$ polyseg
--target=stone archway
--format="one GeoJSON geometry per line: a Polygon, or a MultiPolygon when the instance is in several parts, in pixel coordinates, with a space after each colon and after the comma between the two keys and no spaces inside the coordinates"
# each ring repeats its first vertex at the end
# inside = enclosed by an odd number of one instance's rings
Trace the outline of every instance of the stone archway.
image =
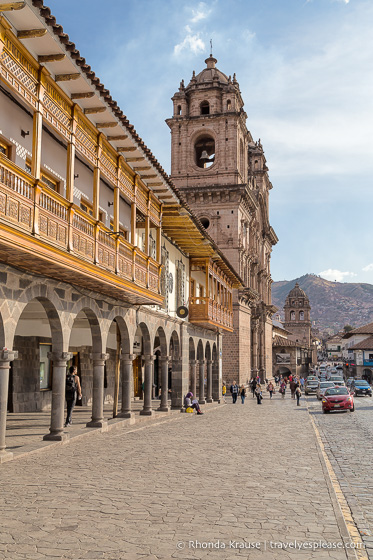
{"type": "Polygon", "coordinates": [[[206,372],[206,382],[205,386],[206,402],[209,403],[213,402],[212,395],[212,354],[211,349],[210,342],[207,342],[206,345],[205,350],[206,372]]]}
{"type": "Polygon", "coordinates": [[[189,339],[189,391],[192,392],[194,397],[196,397],[197,389],[197,370],[196,366],[197,366],[195,346],[194,340],[191,336],[189,339]]]}
{"type": "Polygon", "coordinates": [[[133,345],[133,356],[134,354],[133,367],[134,394],[139,396],[141,394],[143,397],[143,408],[140,412],[141,415],[151,416],[153,414],[152,409],[153,377],[154,358],[153,347],[148,327],[144,322],[140,322],[137,327],[134,338],[133,345]]]}
{"type": "Polygon", "coordinates": [[[205,404],[205,365],[205,360],[204,349],[203,344],[201,338],[198,342],[197,349],[198,374],[198,388],[199,400],[200,404],[205,404]]]}
{"type": "Polygon", "coordinates": [[[160,405],[158,410],[162,412],[169,412],[169,405],[168,400],[170,388],[169,381],[169,365],[170,357],[167,351],[167,340],[165,332],[162,326],[159,326],[155,335],[153,352],[155,356],[154,367],[154,380],[156,397],[160,398],[160,405]]]}
{"type": "Polygon", "coordinates": [[[91,305],[88,307],[83,299],[75,308],[76,315],[71,316],[71,326],[69,342],[70,363],[78,368],[78,377],[80,375],[83,398],[83,404],[87,404],[92,403],[92,415],[91,420],[85,425],[88,427],[103,427],[107,424],[104,420],[104,413],[103,408],[104,400],[105,378],[105,364],[108,356],[103,351],[103,339],[99,308],[91,305]]]}

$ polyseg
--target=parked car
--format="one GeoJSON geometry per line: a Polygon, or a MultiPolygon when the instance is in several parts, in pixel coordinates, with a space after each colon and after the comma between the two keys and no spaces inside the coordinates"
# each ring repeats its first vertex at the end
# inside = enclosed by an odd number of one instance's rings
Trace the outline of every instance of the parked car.
{"type": "Polygon", "coordinates": [[[366,380],[360,379],[354,379],[350,385],[350,389],[354,392],[356,396],[361,395],[367,395],[371,397],[372,395],[372,390],[369,384],[366,380]]]}
{"type": "Polygon", "coordinates": [[[345,384],[344,380],[342,376],[335,375],[331,375],[328,380],[333,382],[336,386],[345,386],[345,384]]]}
{"type": "Polygon", "coordinates": [[[331,388],[335,388],[335,386],[333,382],[329,381],[320,381],[319,386],[316,391],[317,398],[320,400],[324,397],[324,394],[327,389],[331,388]]]}
{"type": "Polygon", "coordinates": [[[305,395],[308,395],[312,393],[316,393],[317,389],[318,389],[319,383],[318,379],[316,377],[310,376],[313,378],[308,377],[305,384],[305,395]]]}
{"type": "Polygon", "coordinates": [[[353,396],[346,387],[335,387],[326,389],[324,396],[322,400],[322,409],[324,413],[326,413],[337,410],[349,410],[352,412],[355,410],[353,396]]]}

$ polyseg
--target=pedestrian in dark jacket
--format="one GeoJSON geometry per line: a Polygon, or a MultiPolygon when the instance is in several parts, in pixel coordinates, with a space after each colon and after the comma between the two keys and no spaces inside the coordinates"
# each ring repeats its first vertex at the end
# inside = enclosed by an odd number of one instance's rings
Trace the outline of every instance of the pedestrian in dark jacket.
{"type": "Polygon", "coordinates": [[[251,382],[251,387],[253,398],[255,397],[255,391],[257,384],[257,383],[256,379],[252,379],[251,382]]]}
{"type": "Polygon", "coordinates": [[[298,384],[295,390],[295,394],[297,401],[297,406],[300,406],[300,398],[302,394],[301,389],[299,385],[298,384]]]}
{"type": "Polygon", "coordinates": [[[295,399],[295,392],[297,385],[297,383],[292,379],[289,384],[290,389],[291,393],[291,398],[294,399],[295,399]]]}
{"type": "Polygon", "coordinates": [[[234,405],[236,403],[239,391],[239,388],[235,381],[233,381],[233,383],[230,388],[230,391],[232,395],[232,400],[234,405]]]}

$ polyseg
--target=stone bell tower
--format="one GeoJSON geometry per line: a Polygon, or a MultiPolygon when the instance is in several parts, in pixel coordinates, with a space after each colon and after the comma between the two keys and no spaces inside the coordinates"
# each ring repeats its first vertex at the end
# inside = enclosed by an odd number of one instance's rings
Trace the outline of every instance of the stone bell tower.
{"type": "Polygon", "coordinates": [[[307,295],[300,287],[298,283],[296,283],[294,288],[289,293],[286,299],[284,308],[285,316],[284,327],[293,334],[289,338],[306,346],[310,347],[311,343],[311,322],[310,315],[311,307],[307,295]]]}
{"type": "Polygon", "coordinates": [[[187,87],[182,80],[178,91],[173,96],[173,116],[166,121],[171,130],[171,179],[183,195],[208,232],[242,278],[244,288],[234,293],[234,332],[223,336],[223,379],[228,382],[234,379],[241,384],[258,373],[263,377],[270,375],[272,363],[272,329],[271,316],[273,311],[271,301],[270,253],[277,240],[276,234],[270,226],[268,216],[269,191],[272,187],[268,177],[265,156],[260,141],[255,143],[246,125],[247,116],[244,110],[244,104],[236,77],[227,76],[216,67],[217,60],[211,55],[205,60],[206,66],[197,76],[194,71],[187,87]]]}

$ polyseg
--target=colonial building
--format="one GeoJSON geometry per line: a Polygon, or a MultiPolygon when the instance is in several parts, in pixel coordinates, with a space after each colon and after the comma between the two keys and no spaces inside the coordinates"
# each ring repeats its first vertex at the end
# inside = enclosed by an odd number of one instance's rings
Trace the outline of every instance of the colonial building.
{"type": "Polygon", "coordinates": [[[152,400],[162,389],[159,410],[167,411],[170,405],[181,409],[184,395],[190,388],[203,401],[218,400],[221,392],[221,374],[222,333],[233,331],[233,289],[241,287],[241,281],[231,264],[202,226],[114,100],[41,0],[0,3],[0,367],[0,461],[10,459],[5,440],[7,413],[51,410],[50,428],[44,439],[65,440],[68,436],[63,427],[65,374],[70,363],[77,365],[83,392],[83,405],[91,407],[92,417],[88,427],[105,427],[103,402],[112,402],[114,414],[132,418],[132,399],[137,396],[143,399],[142,415],[153,415],[152,400]],[[200,294],[200,298],[190,301],[188,314],[187,304],[189,291],[200,294]]]}
{"type": "MultiPolygon", "coordinates": [[[[172,180],[199,218],[205,228],[243,279],[243,289],[235,290],[233,296],[234,332],[224,337],[223,377],[229,382],[235,379],[240,383],[258,374],[263,378],[270,375],[272,366],[272,326],[271,319],[274,309],[271,304],[271,289],[270,260],[272,248],[277,242],[276,234],[270,225],[268,216],[269,192],[272,188],[261,141],[254,142],[246,124],[247,117],[236,76],[229,77],[215,67],[217,60],[211,55],[206,61],[206,68],[197,75],[193,72],[192,78],[186,88],[183,81],[173,97],[173,116],[166,121],[171,130],[171,176],[172,180]]],[[[199,302],[208,295],[191,285],[190,301],[199,302]]]]}
{"type": "Polygon", "coordinates": [[[373,323],[369,323],[345,333],[342,338],[342,351],[345,362],[345,372],[346,377],[353,376],[366,379],[371,383],[373,379],[373,323]]]}

